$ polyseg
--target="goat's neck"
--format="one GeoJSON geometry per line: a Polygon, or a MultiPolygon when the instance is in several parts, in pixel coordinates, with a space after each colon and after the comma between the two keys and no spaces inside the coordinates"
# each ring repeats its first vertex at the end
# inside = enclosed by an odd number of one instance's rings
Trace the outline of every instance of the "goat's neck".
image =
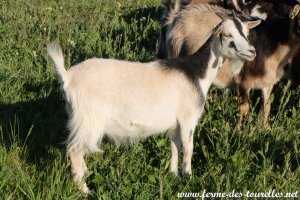
{"type": "Polygon", "coordinates": [[[228,62],[229,62],[232,75],[233,76],[235,76],[239,74],[243,66],[244,63],[245,62],[239,59],[228,58],[228,62]]]}
{"type": "Polygon", "coordinates": [[[219,68],[222,63],[223,58],[221,54],[221,43],[219,37],[211,36],[208,40],[195,54],[191,55],[187,55],[180,57],[171,59],[161,60],[159,61],[159,65],[167,69],[176,70],[183,72],[186,76],[199,90],[205,98],[212,82],[216,76],[219,68]]]}
{"type": "Polygon", "coordinates": [[[206,72],[204,76],[202,77],[198,77],[198,83],[203,94],[205,98],[206,98],[208,91],[212,83],[216,76],[219,69],[223,62],[223,57],[221,53],[221,43],[219,38],[217,37],[212,37],[211,40],[212,38],[211,44],[209,49],[206,50],[210,51],[209,53],[209,57],[207,63],[206,72]]]}

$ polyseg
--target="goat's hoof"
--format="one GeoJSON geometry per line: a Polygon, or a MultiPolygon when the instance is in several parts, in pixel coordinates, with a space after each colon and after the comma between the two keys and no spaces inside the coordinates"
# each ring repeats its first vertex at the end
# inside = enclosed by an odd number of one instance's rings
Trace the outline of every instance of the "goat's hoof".
{"type": "Polygon", "coordinates": [[[86,183],[85,183],[81,186],[80,190],[86,195],[90,194],[91,193],[86,183]]]}
{"type": "Polygon", "coordinates": [[[186,172],[182,174],[181,179],[182,180],[185,182],[186,181],[188,181],[192,179],[192,175],[188,173],[186,173],[186,172]]]}
{"type": "Polygon", "coordinates": [[[238,123],[236,127],[238,131],[239,134],[241,134],[243,130],[243,125],[240,123],[238,123]]]}
{"type": "Polygon", "coordinates": [[[178,177],[178,171],[170,171],[170,175],[171,174],[176,177],[178,177]]]}
{"type": "Polygon", "coordinates": [[[191,178],[192,176],[192,172],[190,171],[183,171],[182,173],[183,177],[191,178]]]}
{"type": "Polygon", "coordinates": [[[265,130],[271,130],[271,128],[269,124],[264,124],[263,127],[265,130]]]}

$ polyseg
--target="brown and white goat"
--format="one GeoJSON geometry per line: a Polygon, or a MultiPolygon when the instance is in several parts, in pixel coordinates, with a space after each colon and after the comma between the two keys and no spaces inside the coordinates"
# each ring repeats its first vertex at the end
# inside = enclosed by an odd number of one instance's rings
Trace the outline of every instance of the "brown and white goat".
{"type": "Polygon", "coordinates": [[[238,3],[242,11],[250,14],[250,16],[265,20],[259,27],[250,32],[250,39],[256,48],[259,55],[251,62],[246,62],[239,76],[235,77],[230,77],[230,70],[229,65],[223,66],[217,76],[214,82],[218,86],[226,87],[230,85],[237,84],[239,98],[240,116],[238,127],[241,128],[243,123],[244,116],[249,112],[249,102],[248,104],[249,93],[251,89],[261,89],[263,96],[264,104],[263,115],[264,113],[263,122],[264,128],[269,128],[269,115],[271,107],[270,96],[274,85],[285,75],[286,78],[290,78],[294,83],[298,84],[299,76],[296,72],[299,72],[299,68],[298,64],[300,59],[299,48],[299,31],[297,30],[299,26],[299,18],[298,13],[300,8],[296,1],[292,0],[259,0],[245,3],[240,0],[238,3]],[[285,70],[285,66],[290,62],[288,73],[285,70]]]}
{"type": "Polygon", "coordinates": [[[263,107],[263,128],[269,128],[269,117],[271,106],[270,98],[273,87],[278,81],[282,79],[284,75],[289,76],[285,71],[285,66],[296,56],[290,65],[290,78],[295,82],[297,82],[298,76],[295,72],[299,71],[299,66],[297,65],[299,58],[300,33],[299,12],[300,6],[296,1],[290,0],[274,0],[270,1],[266,0],[260,0],[258,1],[253,1],[247,4],[248,5],[240,3],[242,10],[248,12],[252,17],[256,17],[264,20],[260,26],[250,32],[250,40],[254,45],[257,50],[258,56],[252,62],[246,62],[240,73],[237,77],[230,77],[229,69],[228,65],[222,67],[214,82],[218,85],[225,87],[234,83],[237,85],[239,99],[240,115],[238,126],[241,128],[243,123],[244,116],[249,112],[249,93],[251,89],[259,89],[262,91],[264,104],[263,107]]]}
{"type": "Polygon", "coordinates": [[[287,5],[285,9],[285,12],[291,13],[292,17],[284,16],[277,18],[268,19],[255,29],[250,32],[250,40],[254,45],[257,50],[258,55],[253,61],[245,63],[236,81],[238,90],[238,94],[240,110],[239,128],[241,127],[243,122],[244,117],[249,111],[249,93],[251,89],[259,89],[262,91],[264,104],[263,115],[263,124],[264,128],[269,128],[269,117],[271,106],[270,98],[274,85],[283,78],[285,72],[284,68],[288,63],[291,58],[299,48],[300,42],[300,21],[299,6],[296,2],[293,6],[287,5]]]}
{"type": "Polygon", "coordinates": [[[87,169],[84,156],[87,152],[96,152],[104,134],[118,143],[125,139],[137,139],[147,137],[154,134],[168,131],[171,139],[171,149],[172,153],[170,171],[178,175],[178,155],[181,151],[181,141],[183,148],[183,173],[191,174],[191,162],[193,150],[193,136],[195,128],[202,114],[207,93],[212,82],[218,71],[224,57],[235,58],[243,60],[253,60],[255,56],[255,50],[244,37],[247,33],[246,25],[241,24],[243,30],[238,30],[232,19],[222,13],[222,22],[214,29],[205,44],[192,55],[180,58],[162,60],[146,63],[123,61],[112,59],[101,59],[95,58],[84,61],[72,67],[67,72],[64,66],[64,60],[61,47],[56,43],[48,45],[48,52],[55,64],[57,72],[62,82],[62,86],[66,99],[69,117],[69,122],[68,126],[70,133],[68,140],[68,154],[70,158],[73,179],[85,194],[89,191],[83,178],[87,169]],[[228,34],[236,35],[235,43],[243,46],[243,52],[229,47],[228,34]],[[217,30],[221,31],[220,35],[217,30]]]}
{"type": "MultiPolygon", "coordinates": [[[[239,127],[241,127],[245,116],[249,110],[248,96],[251,89],[262,89],[264,100],[264,113],[263,126],[266,128],[270,127],[268,121],[270,109],[270,95],[274,84],[275,84],[283,77],[284,71],[284,67],[295,52],[299,46],[299,29],[298,31],[299,25],[298,15],[299,7],[295,1],[287,1],[277,0],[277,4],[264,1],[257,1],[255,5],[253,2],[243,6],[242,9],[248,9],[248,12],[255,17],[260,17],[267,20],[250,32],[250,40],[255,46],[259,55],[251,62],[246,62],[241,72],[237,77],[232,74],[231,64],[225,61],[217,76],[213,82],[213,84],[221,88],[227,87],[236,84],[238,85],[238,89],[240,112],[239,127]],[[296,18],[290,19],[290,14],[296,18]]],[[[181,51],[182,56],[190,54],[189,50],[192,46],[189,41],[201,41],[201,38],[190,38],[185,37],[185,45],[183,49],[178,49],[177,45],[172,45],[168,53],[169,56],[173,56],[172,48],[181,51]]],[[[166,46],[168,46],[168,40],[172,40],[172,33],[169,29],[167,39],[166,46]]],[[[295,66],[292,71],[296,71],[295,66]]],[[[190,23],[194,23],[192,19],[190,23]]]]}

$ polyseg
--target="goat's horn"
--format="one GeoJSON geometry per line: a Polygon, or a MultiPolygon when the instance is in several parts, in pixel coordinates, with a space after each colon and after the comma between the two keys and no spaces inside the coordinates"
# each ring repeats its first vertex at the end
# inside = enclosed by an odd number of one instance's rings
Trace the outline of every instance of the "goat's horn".
{"type": "Polygon", "coordinates": [[[297,16],[300,11],[300,5],[298,4],[294,6],[294,8],[290,11],[289,16],[292,20],[293,19],[297,16]]]}

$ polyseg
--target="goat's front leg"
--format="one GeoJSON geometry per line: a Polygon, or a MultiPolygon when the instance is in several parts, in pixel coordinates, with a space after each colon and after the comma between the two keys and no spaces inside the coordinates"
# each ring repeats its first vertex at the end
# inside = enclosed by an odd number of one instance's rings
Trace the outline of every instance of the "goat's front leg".
{"type": "Polygon", "coordinates": [[[244,118],[248,113],[250,108],[249,103],[249,89],[247,89],[241,85],[238,85],[237,89],[238,95],[239,110],[240,110],[239,116],[238,129],[241,130],[243,125],[244,119],[244,118]]]}
{"type": "Polygon", "coordinates": [[[197,117],[191,117],[183,123],[180,124],[181,136],[182,143],[183,149],[183,169],[182,169],[184,174],[192,175],[191,161],[192,161],[193,148],[194,132],[199,118],[197,117]]]}
{"type": "Polygon", "coordinates": [[[70,157],[71,165],[71,170],[74,182],[80,189],[80,190],[86,194],[89,193],[89,189],[88,189],[87,185],[84,180],[84,176],[87,170],[87,167],[84,158],[84,152],[83,150],[79,150],[75,148],[70,148],[68,152],[68,156],[70,157]]]}
{"type": "Polygon", "coordinates": [[[184,129],[186,130],[182,130],[181,135],[182,133],[182,137],[183,155],[183,169],[182,169],[184,174],[192,175],[192,170],[191,165],[193,150],[193,141],[194,129],[184,129]]]}
{"type": "Polygon", "coordinates": [[[204,109],[205,99],[204,95],[201,95],[199,99],[199,104],[195,107],[192,103],[190,104],[186,104],[190,106],[191,107],[182,107],[183,110],[179,113],[182,113],[178,119],[183,150],[183,166],[182,170],[184,175],[185,174],[192,175],[192,169],[191,165],[194,146],[193,147],[194,136],[194,132],[196,128],[198,122],[201,117],[202,114],[204,109]]]}
{"type": "Polygon", "coordinates": [[[264,102],[263,115],[263,127],[266,129],[270,129],[270,126],[268,121],[271,108],[271,104],[270,97],[272,92],[273,86],[272,84],[271,86],[262,88],[263,98],[264,102]]]}
{"type": "Polygon", "coordinates": [[[173,173],[176,177],[178,174],[178,162],[179,154],[181,151],[181,144],[180,131],[178,127],[174,132],[174,133],[170,135],[171,145],[171,157],[170,172],[173,173]]]}

